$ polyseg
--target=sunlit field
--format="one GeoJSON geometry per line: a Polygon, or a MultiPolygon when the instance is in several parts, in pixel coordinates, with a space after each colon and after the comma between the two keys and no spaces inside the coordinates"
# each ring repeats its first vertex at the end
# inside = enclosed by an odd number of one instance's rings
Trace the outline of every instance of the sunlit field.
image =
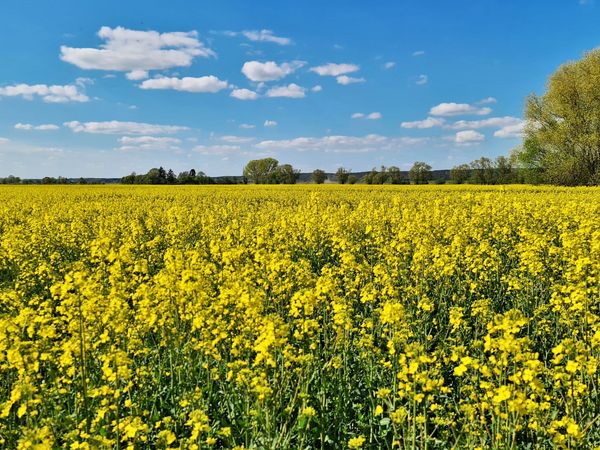
{"type": "Polygon", "coordinates": [[[1,187],[0,192],[0,448],[21,449],[169,448],[174,449],[236,448],[293,449],[317,448],[428,449],[594,448],[600,444],[600,400],[598,367],[600,355],[600,188],[575,188],[420,186],[304,186],[156,187],[1,187]]]}

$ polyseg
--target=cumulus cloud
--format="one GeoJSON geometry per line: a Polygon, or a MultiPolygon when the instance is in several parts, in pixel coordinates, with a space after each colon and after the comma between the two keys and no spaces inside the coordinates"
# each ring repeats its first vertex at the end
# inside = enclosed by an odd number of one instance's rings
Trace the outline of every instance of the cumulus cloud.
{"type": "Polygon", "coordinates": [[[52,124],[47,124],[35,125],[27,123],[18,123],[14,125],[14,128],[18,130],[33,131],[45,131],[58,130],[59,126],[52,124]]]}
{"type": "Polygon", "coordinates": [[[474,130],[466,130],[457,132],[453,138],[454,142],[460,145],[466,145],[473,144],[485,141],[485,136],[481,133],[474,130]]]}
{"type": "Polygon", "coordinates": [[[447,103],[441,103],[431,108],[429,113],[434,116],[445,116],[468,115],[486,115],[491,113],[491,108],[487,107],[480,107],[464,103],[458,103],[451,102],[447,103]]]}
{"type": "Polygon", "coordinates": [[[268,61],[263,63],[258,61],[249,61],[244,63],[241,71],[249,80],[257,82],[272,81],[279,80],[289,75],[306,64],[302,61],[294,61],[287,63],[278,64],[273,61],[268,61]]]}
{"type": "Polygon", "coordinates": [[[47,103],[88,102],[89,98],[82,90],[87,82],[86,79],[78,79],[75,84],[61,85],[52,85],[40,84],[34,85],[22,84],[0,87],[0,97],[14,97],[19,96],[27,100],[32,100],[37,96],[47,103]]]}
{"type": "Polygon", "coordinates": [[[322,86],[320,85],[316,85],[311,88],[312,93],[313,92],[321,92],[322,90],[322,86]]]}
{"type": "Polygon", "coordinates": [[[417,121],[412,121],[402,122],[401,125],[402,128],[411,129],[425,129],[432,128],[438,126],[442,126],[446,123],[445,119],[432,117],[427,117],[426,119],[417,121]]]}
{"type": "Polygon", "coordinates": [[[282,140],[266,140],[258,143],[254,146],[261,150],[265,150],[272,151],[276,150],[313,151],[318,151],[330,153],[363,153],[381,150],[392,150],[422,144],[428,140],[425,138],[416,138],[398,137],[392,138],[375,134],[371,134],[364,136],[354,136],[336,135],[320,137],[300,137],[292,139],[282,140]]]}
{"type": "Polygon", "coordinates": [[[143,81],[140,86],[141,89],[168,89],[196,93],[215,93],[228,87],[228,82],[211,75],[210,76],[177,78],[173,77],[161,77],[143,81]]]}
{"type": "Polygon", "coordinates": [[[525,122],[521,121],[520,123],[510,124],[512,125],[507,125],[498,130],[494,132],[494,137],[503,138],[521,138],[523,133],[525,122]]]}
{"type": "Polygon", "coordinates": [[[255,100],[259,97],[257,93],[254,91],[247,89],[234,89],[230,94],[231,97],[241,100],[255,100]]]}
{"type": "Polygon", "coordinates": [[[251,137],[247,137],[231,135],[223,135],[225,136],[220,136],[218,139],[224,142],[231,144],[242,144],[252,142],[255,138],[251,137]]]}
{"type": "Polygon", "coordinates": [[[239,125],[239,128],[244,129],[254,129],[256,126],[252,124],[249,124],[243,123],[239,125]]]}
{"type": "Polygon", "coordinates": [[[343,63],[341,64],[329,63],[327,64],[310,68],[310,71],[314,72],[322,76],[332,76],[336,77],[345,74],[356,72],[360,70],[360,66],[353,64],[343,63]]]}
{"type": "Polygon", "coordinates": [[[396,65],[396,63],[391,61],[390,62],[386,62],[383,66],[384,69],[388,70],[394,68],[396,65]]]}
{"type": "Polygon", "coordinates": [[[61,46],[60,58],[64,61],[72,64],[82,69],[90,69],[128,72],[132,80],[142,75],[143,71],[154,70],[163,70],[175,67],[187,67],[191,65],[195,57],[205,57],[216,56],[215,52],[205,46],[199,41],[197,31],[160,33],[156,31],[144,31],[132,30],[121,27],[112,28],[104,26],[99,30],[98,35],[104,42],[99,48],[76,48],[65,46],[61,46]]]}
{"type": "Polygon", "coordinates": [[[179,149],[178,145],[182,141],[178,138],[168,137],[142,136],[135,137],[125,136],[118,139],[121,145],[118,150],[124,151],[130,151],[143,150],[147,151],[166,150],[175,150],[179,149]]]}
{"type": "Polygon", "coordinates": [[[360,113],[355,113],[351,115],[352,120],[353,119],[361,119],[374,120],[378,120],[382,118],[382,114],[379,112],[373,112],[368,114],[360,113]]]}
{"type": "Polygon", "coordinates": [[[200,154],[209,156],[213,155],[217,155],[221,156],[233,153],[237,153],[241,151],[240,146],[234,145],[198,145],[193,148],[192,151],[200,154]]]}
{"type": "Polygon", "coordinates": [[[278,125],[278,123],[276,121],[272,120],[266,120],[264,123],[264,127],[274,127],[278,125]]]}
{"type": "Polygon", "coordinates": [[[493,104],[497,103],[497,99],[493,97],[487,97],[476,103],[481,105],[485,104],[493,104]]]}
{"type": "Polygon", "coordinates": [[[428,80],[428,76],[424,74],[420,74],[416,82],[417,85],[423,85],[427,84],[428,80]]]}
{"type": "Polygon", "coordinates": [[[148,71],[144,70],[135,70],[126,74],[126,78],[130,80],[140,80],[145,79],[149,77],[149,75],[148,71]]]}
{"type": "Polygon", "coordinates": [[[285,46],[285,45],[289,45],[292,43],[291,39],[283,37],[275,36],[272,30],[265,29],[257,31],[255,30],[246,31],[242,31],[241,34],[251,41],[258,42],[270,42],[285,46]]]}
{"type": "Polygon", "coordinates": [[[344,75],[343,75],[336,77],[337,84],[346,85],[358,83],[362,83],[366,81],[364,78],[359,78],[351,77],[344,75]]]}
{"type": "Polygon", "coordinates": [[[273,87],[266,92],[267,97],[277,97],[300,98],[304,98],[306,89],[294,83],[292,83],[286,86],[273,87]]]}
{"type": "Polygon", "coordinates": [[[493,117],[481,120],[470,120],[472,121],[463,120],[457,121],[449,125],[448,124],[448,128],[457,130],[464,129],[475,129],[491,127],[504,127],[521,124],[522,120],[516,117],[508,116],[502,117],[493,117]]]}
{"type": "Polygon", "coordinates": [[[188,127],[180,126],[152,124],[136,122],[106,121],[104,122],[87,122],[71,121],[63,124],[68,128],[77,133],[104,134],[131,135],[144,135],[171,134],[190,129],[188,127]]]}
{"type": "Polygon", "coordinates": [[[425,55],[425,51],[421,50],[417,50],[412,53],[412,56],[418,57],[416,56],[421,56],[425,55]]]}

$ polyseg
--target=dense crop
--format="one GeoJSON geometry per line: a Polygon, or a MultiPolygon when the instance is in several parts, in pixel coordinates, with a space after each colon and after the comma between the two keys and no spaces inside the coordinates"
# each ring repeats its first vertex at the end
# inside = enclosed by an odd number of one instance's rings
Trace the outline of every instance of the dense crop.
{"type": "Polygon", "coordinates": [[[600,355],[600,189],[425,187],[231,187],[9,187],[0,189],[0,447],[26,449],[67,448],[332,448],[592,448],[600,444],[600,399],[598,366],[600,355]]]}

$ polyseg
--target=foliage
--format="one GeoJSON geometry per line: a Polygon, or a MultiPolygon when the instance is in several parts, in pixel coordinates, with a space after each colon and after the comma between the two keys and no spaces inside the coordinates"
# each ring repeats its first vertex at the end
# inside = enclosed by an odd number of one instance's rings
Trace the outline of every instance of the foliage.
{"type": "Polygon", "coordinates": [[[409,171],[409,179],[412,183],[416,184],[420,184],[427,183],[431,178],[431,173],[432,167],[424,162],[415,162],[409,171]]]}
{"type": "Polygon", "coordinates": [[[259,159],[249,161],[245,167],[243,173],[244,177],[254,184],[295,184],[298,177],[298,171],[294,170],[290,164],[279,165],[279,163],[275,158],[267,158],[259,159]]]}
{"type": "Polygon", "coordinates": [[[337,169],[336,174],[336,180],[337,180],[339,184],[346,184],[348,181],[350,175],[350,171],[349,170],[344,168],[345,167],[341,167],[337,169]]]}
{"type": "Polygon", "coordinates": [[[450,174],[450,180],[457,184],[462,184],[471,178],[471,166],[468,164],[462,164],[455,166],[451,169],[450,174]]]}
{"type": "Polygon", "coordinates": [[[600,358],[600,189],[594,188],[435,186],[303,186],[176,186],[6,186],[0,190],[0,447],[8,449],[100,448],[206,449],[210,448],[527,449],[593,449],[600,445],[598,369],[600,358]]]}
{"type": "Polygon", "coordinates": [[[327,178],[326,174],[323,170],[319,169],[315,169],[312,173],[312,177],[311,175],[312,181],[316,184],[323,184],[327,178]]]}
{"type": "Polygon", "coordinates": [[[600,111],[600,48],[587,53],[581,60],[562,65],[548,80],[546,92],[541,96],[531,95],[527,100],[525,113],[526,123],[523,146],[517,151],[519,162],[525,167],[537,173],[541,172],[545,182],[564,185],[588,185],[600,183],[600,111]]]}

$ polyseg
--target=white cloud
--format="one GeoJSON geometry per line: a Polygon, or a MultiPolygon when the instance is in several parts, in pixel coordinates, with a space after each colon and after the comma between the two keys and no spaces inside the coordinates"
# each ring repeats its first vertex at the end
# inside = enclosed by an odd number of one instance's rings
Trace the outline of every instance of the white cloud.
{"type": "Polygon", "coordinates": [[[522,122],[505,126],[495,132],[494,133],[494,137],[503,138],[521,138],[523,133],[525,122],[521,121],[522,122]]]}
{"type": "Polygon", "coordinates": [[[356,113],[352,114],[351,118],[354,119],[378,120],[382,118],[382,114],[379,112],[373,112],[368,114],[360,113],[356,113]]]}
{"type": "Polygon", "coordinates": [[[63,124],[68,128],[77,133],[106,134],[137,135],[171,134],[187,130],[190,128],[184,126],[162,125],[134,122],[109,121],[101,122],[87,122],[83,123],[78,121],[71,121],[63,124]]]}
{"type": "Polygon", "coordinates": [[[316,85],[311,88],[312,93],[313,92],[321,92],[322,90],[322,86],[320,85],[316,85]]]}
{"type": "Polygon", "coordinates": [[[289,75],[306,64],[302,61],[294,61],[287,63],[278,64],[273,61],[268,61],[264,63],[257,61],[249,61],[244,63],[241,71],[249,80],[257,82],[268,81],[273,81],[281,79],[289,75]]]}
{"type": "Polygon", "coordinates": [[[336,77],[344,74],[351,73],[358,71],[360,68],[358,65],[345,63],[339,64],[331,63],[327,64],[310,68],[310,71],[314,72],[322,76],[334,76],[336,77]]]}
{"type": "Polygon", "coordinates": [[[292,83],[287,86],[274,87],[270,89],[266,92],[267,97],[277,97],[300,98],[304,98],[306,89],[294,83],[292,83]]]}
{"type": "Polygon", "coordinates": [[[421,50],[417,50],[419,51],[414,51],[412,54],[412,56],[421,56],[425,55],[425,51],[421,50]]]}
{"type": "Polygon", "coordinates": [[[481,142],[485,141],[485,136],[482,134],[474,130],[466,130],[457,132],[453,138],[454,142],[460,145],[467,145],[481,142]]]}
{"type": "Polygon", "coordinates": [[[497,103],[497,99],[493,97],[487,97],[476,103],[481,105],[485,104],[493,104],[497,103]]]}
{"type": "Polygon", "coordinates": [[[143,81],[140,86],[141,89],[171,89],[181,91],[196,93],[215,93],[228,87],[228,83],[214,76],[210,75],[211,76],[177,78],[173,77],[161,77],[143,81]]]}
{"type": "Polygon", "coordinates": [[[344,75],[343,75],[336,77],[337,84],[346,85],[357,83],[362,83],[366,81],[364,78],[357,78],[351,77],[344,75]]]}
{"type": "Polygon", "coordinates": [[[509,116],[502,117],[493,117],[481,120],[476,120],[470,121],[462,120],[452,123],[447,128],[459,130],[462,129],[476,129],[490,127],[504,127],[514,125],[521,124],[521,119],[515,117],[509,116]]]}
{"type": "Polygon", "coordinates": [[[147,151],[164,150],[175,150],[179,149],[178,145],[182,142],[179,138],[167,137],[141,136],[135,137],[125,136],[118,139],[121,145],[117,150],[126,151],[130,151],[143,150],[147,151]]]}
{"type": "Polygon", "coordinates": [[[4,96],[8,97],[19,96],[32,101],[34,97],[40,97],[44,102],[49,103],[88,102],[90,98],[80,90],[85,83],[85,79],[78,79],[75,84],[63,85],[50,85],[40,84],[34,85],[22,84],[0,87],[0,97],[4,96]]]}
{"type": "Polygon", "coordinates": [[[59,126],[53,124],[31,125],[33,124],[23,123],[19,123],[15,124],[14,128],[20,130],[33,131],[31,130],[38,131],[45,131],[58,130],[59,126]]]}
{"type": "Polygon", "coordinates": [[[427,84],[428,80],[428,76],[424,74],[420,74],[416,82],[417,85],[423,85],[427,84]]]}
{"type": "Polygon", "coordinates": [[[144,70],[134,70],[126,74],[126,78],[130,80],[140,80],[145,79],[149,77],[149,75],[148,71],[144,70]]]}
{"type": "Polygon", "coordinates": [[[396,63],[391,61],[390,62],[386,62],[383,66],[383,68],[388,70],[394,68],[396,65],[396,63]]]}
{"type": "Polygon", "coordinates": [[[251,41],[260,42],[270,42],[275,43],[279,45],[289,45],[292,43],[291,39],[283,37],[279,37],[274,35],[272,30],[263,29],[259,31],[242,31],[242,35],[251,41]]]}
{"type": "Polygon", "coordinates": [[[73,64],[82,69],[91,69],[130,72],[129,77],[141,76],[142,71],[167,69],[175,67],[187,67],[191,65],[195,57],[207,57],[217,55],[198,40],[198,35],[196,31],[186,32],[174,32],[160,33],[156,31],[140,31],[127,29],[122,27],[112,28],[104,26],[99,30],[98,35],[104,42],[99,48],[74,48],[62,45],[60,57],[63,61],[73,64]]]}
{"type": "Polygon", "coordinates": [[[266,120],[264,123],[264,127],[274,127],[278,125],[279,124],[275,121],[271,120],[266,120]]]}
{"type": "Polygon", "coordinates": [[[432,117],[427,117],[426,119],[418,121],[414,121],[402,122],[401,125],[402,128],[411,129],[425,129],[432,128],[438,126],[442,126],[446,123],[444,119],[432,117]]]}
{"type": "Polygon", "coordinates": [[[0,137],[0,145],[6,144],[7,143],[11,141],[9,139],[0,137]]]}
{"type": "Polygon", "coordinates": [[[218,155],[220,156],[240,152],[241,148],[236,145],[208,145],[210,146],[202,145],[198,145],[191,150],[200,154],[209,156],[214,155],[218,155]]]}
{"type": "Polygon", "coordinates": [[[255,100],[259,97],[257,93],[254,91],[247,89],[234,89],[230,94],[231,97],[241,100],[255,100]]]}
{"type": "Polygon", "coordinates": [[[241,144],[248,143],[254,141],[255,138],[251,137],[247,137],[231,135],[225,135],[218,138],[222,141],[231,144],[241,144]]]}
{"type": "Polygon", "coordinates": [[[254,129],[256,126],[252,124],[249,124],[243,123],[239,125],[239,128],[244,129],[254,129]]]}
{"type": "Polygon", "coordinates": [[[312,151],[318,151],[332,153],[362,153],[371,152],[379,150],[394,150],[410,146],[422,144],[428,140],[425,138],[408,138],[404,137],[392,138],[374,134],[364,136],[352,136],[336,135],[320,137],[302,137],[286,140],[266,140],[258,143],[254,146],[259,149],[272,151],[279,150],[312,151]]]}
{"type": "Polygon", "coordinates": [[[479,107],[472,105],[464,103],[457,103],[451,102],[449,103],[441,103],[431,108],[429,114],[436,116],[444,116],[467,115],[486,115],[491,113],[491,108],[487,107],[479,107]]]}

